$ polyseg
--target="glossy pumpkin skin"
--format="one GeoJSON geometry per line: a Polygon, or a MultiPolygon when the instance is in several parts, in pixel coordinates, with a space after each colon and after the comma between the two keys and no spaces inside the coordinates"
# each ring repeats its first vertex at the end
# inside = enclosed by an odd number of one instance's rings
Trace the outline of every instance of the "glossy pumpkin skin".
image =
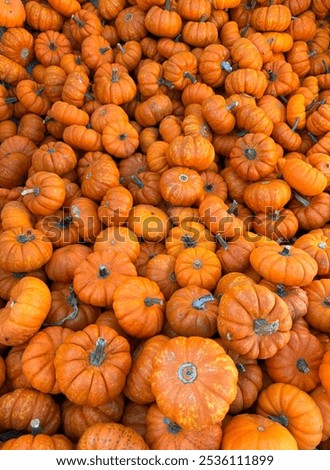
{"type": "Polygon", "coordinates": [[[141,436],[133,429],[118,423],[97,423],[90,426],[83,434],[80,438],[77,444],[77,450],[147,450],[149,447],[141,436]]]}
{"type": "Polygon", "coordinates": [[[318,445],[322,438],[323,418],[320,410],[313,399],[307,393],[292,385],[278,382],[270,385],[263,390],[260,394],[257,401],[256,412],[265,417],[270,417],[273,422],[279,423],[289,431],[296,440],[298,449],[303,450],[309,450],[313,449],[318,445]]]}
{"type": "Polygon", "coordinates": [[[281,298],[263,286],[256,284],[249,285],[238,285],[230,289],[228,293],[225,292],[220,299],[218,320],[217,321],[219,333],[225,345],[233,351],[252,359],[264,359],[272,356],[289,341],[292,324],[290,313],[286,304],[281,298]]]}
{"type": "Polygon", "coordinates": [[[250,413],[252,414],[243,414],[232,417],[228,423],[223,427],[223,436],[221,446],[221,450],[298,450],[296,441],[290,432],[282,426],[266,417],[250,413]]]}
{"type": "Polygon", "coordinates": [[[37,278],[26,276],[20,280],[12,290],[10,297],[5,307],[0,310],[0,344],[11,346],[22,344],[33,336],[40,328],[47,315],[51,305],[51,295],[48,286],[41,280],[37,278]]]}
{"type": "Polygon", "coordinates": [[[219,449],[222,435],[221,427],[217,424],[206,427],[199,431],[185,430],[165,416],[159,409],[156,404],[152,404],[149,409],[146,418],[146,432],[145,439],[150,448],[154,450],[195,450],[199,449],[204,450],[208,449],[211,450],[219,449]]]}
{"type": "Polygon", "coordinates": [[[207,338],[178,336],[169,340],[159,351],[154,358],[151,379],[151,389],[156,399],[157,405],[166,416],[184,429],[191,430],[199,430],[206,426],[219,423],[227,413],[230,405],[236,396],[238,375],[236,367],[232,360],[214,340],[207,338]]]}
{"type": "Polygon", "coordinates": [[[131,364],[130,347],[128,341],[110,327],[92,324],[79,331],[74,333],[66,338],[62,344],[57,349],[54,362],[56,371],[56,376],[60,390],[72,401],[77,404],[91,406],[100,406],[115,398],[122,390],[131,364]]]}

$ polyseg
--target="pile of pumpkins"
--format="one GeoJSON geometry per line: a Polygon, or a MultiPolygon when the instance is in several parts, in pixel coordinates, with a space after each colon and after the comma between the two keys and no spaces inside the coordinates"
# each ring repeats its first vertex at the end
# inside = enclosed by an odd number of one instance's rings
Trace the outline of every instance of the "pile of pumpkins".
{"type": "Polygon", "coordinates": [[[0,0],[0,449],[113,449],[330,450],[330,0],[0,0]]]}

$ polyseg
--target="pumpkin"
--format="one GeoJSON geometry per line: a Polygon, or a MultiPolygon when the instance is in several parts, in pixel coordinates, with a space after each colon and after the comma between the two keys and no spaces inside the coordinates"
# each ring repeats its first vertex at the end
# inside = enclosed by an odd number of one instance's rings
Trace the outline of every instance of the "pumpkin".
{"type": "Polygon", "coordinates": [[[137,338],[148,338],[160,332],[162,328],[164,320],[165,299],[156,282],[140,276],[133,276],[121,281],[114,292],[113,299],[113,310],[120,326],[128,334],[137,338]]]}
{"type": "Polygon", "coordinates": [[[315,448],[322,439],[323,418],[320,410],[314,400],[304,391],[293,385],[279,382],[272,384],[267,387],[260,393],[257,401],[256,412],[261,415],[270,419],[273,423],[277,423],[290,432],[296,441],[299,450],[310,450],[315,448]],[[306,418],[308,423],[308,426],[306,430],[306,418]]]}
{"type": "Polygon", "coordinates": [[[60,326],[53,326],[44,329],[36,333],[30,340],[22,356],[22,371],[34,388],[44,393],[56,394],[60,392],[56,382],[54,362],[55,353],[57,348],[67,336],[73,332],[68,328],[63,328],[60,326]]]}
{"type": "Polygon", "coordinates": [[[154,402],[155,398],[151,390],[150,377],[151,378],[153,358],[158,351],[169,339],[166,335],[158,334],[150,338],[146,339],[136,347],[132,355],[132,364],[126,379],[126,382],[123,390],[123,394],[134,403],[139,404],[149,404],[154,402]]]}
{"type": "Polygon", "coordinates": [[[218,302],[208,290],[195,285],[189,285],[175,291],[166,304],[166,318],[170,326],[178,335],[187,336],[197,336],[211,338],[217,331],[218,302]]]}
{"type": "Polygon", "coordinates": [[[330,283],[330,279],[324,278],[314,280],[309,284],[304,287],[306,293],[308,298],[307,311],[305,319],[311,327],[324,332],[329,333],[330,329],[330,299],[329,295],[330,283]]]}
{"type": "Polygon", "coordinates": [[[109,307],[113,304],[115,288],[125,279],[130,276],[136,276],[136,271],[135,267],[127,255],[123,253],[119,253],[114,250],[98,250],[88,255],[74,270],[73,284],[74,290],[78,297],[81,301],[94,306],[105,307],[109,307]]]}
{"type": "Polygon", "coordinates": [[[243,137],[241,137],[237,140],[230,153],[230,164],[238,176],[239,176],[245,180],[258,181],[265,177],[269,176],[273,172],[279,156],[275,141],[270,137],[262,133],[248,133],[243,137]]]}
{"type": "Polygon", "coordinates": [[[77,444],[77,449],[80,450],[123,450],[146,450],[149,448],[144,440],[136,430],[118,423],[95,423],[88,427],[81,436],[77,444]]]}
{"type": "Polygon", "coordinates": [[[150,381],[151,385],[151,390],[155,397],[156,403],[162,413],[181,427],[188,430],[200,430],[208,426],[219,423],[227,413],[230,405],[236,396],[238,373],[234,363],[221,346],[211,339],[198,337],[185,337],[179,336],[170,339],[160,349],[155,356],[153,362],[153,368],[150,381]]]}
{"type": "Polygon", "coordinates": [[[12,290],[8,301],[5,307],[0,310],[1,323],[0,330],[0,344],[11,345],[11,346],[21,344],[30,339],[40,328],[47,315],[51,305],[51,296],[50,291],[45,282],[35,277],[27,276],[21,279],[12,290]]]}
{"type": "Polygon", "coordinates": [[[39,419],[37,418],[31,420],[30,426],[31,428],[31,434],[24,435],[20,436],[8,440],[1,446],[1,450],[73,450],[74,447],[72,442],[63,434],[55,434],[51,436],[43,434],[39,419]]]}
{"type": "Polygon", "coordinates": [[[219,334],[225,346],[235,352],[252,359],[264,359],[271,357],[289,341],[292,322],[288,308],[284,301],[278,296],[267,288],[257,284],[250,284],[242,286],[239,283],[229,289],[229,291],[225,290],[220,299],[219,306],[219,312],[217,322],[219,334]],[[236,328],[239,322],[240,328],[236,328]]]}
{"type": "Polygon", "coordinates": [[[219,449],[222,435],[221,427],[217,424],[209,426],[197,431],[193,430],[188,430],[182,429],[179,425],[168,418],[161,412],[156,404],[152,404],[149,408],[146,417],[146,430],[145,439],[150,448],[154,450],[194,450],[201,449],[206,450],[219,449]]]}
{"type": "Polygon", "coordinates": [[[48,262],[52,256],[53,248],[51,242],[40,230],[31,228],[27,226],[28,227],[17,227],[3,231],[0,235],[0,245],[1,249],[0,260],[0,267],[6,271],[19,272],[28,272],[38,269],[48,262]],[[9,252],[11,253],[9,257],[9,252]]]}
{"type": "Polygon", "coordinates": [[[60,390],[68,399],[77,404],[91,406],[100,406],[115,398],[123,389],[126,377],[131,364],[129,342],[110,327],[92,324],[79,331],[73,333],[67,337],[57,349],[54,361],[58,385],[60,390]],[[71,351],[75,351],[74,356],[71,351]],[[76,361],[79,356],[80,360],[76,361]]]}
{"type": "Polygon", "coordinates": [[[146,270],[145,277],[152,281],[157,283],[166,300],[168,300],[172,295],[179,287],[174,273],[175,261],[175,256],[168,254],[159,254],[150,259],[147,265],[146,270]]]}
{"type": "Polygon", "coordinates": [[[278,423],[273,421],[269,418],[257,414],[249,413],[245,413],[232,417],[229,421],[223,428],[223,435],[221,445],[221,450],[298,450],[297,443],[292,434],[286,429],[278,423]]]}
{"type": "Polygon", "coordinates": [[[170,166],[179,166],[188,167],[197,171],[201,171],[205,170],[213,163],[215,156],[214,149],[211,143],[205,138],[201,136],[177,136],[170,144],[165,155],[170,166]]]}
{"type": "Polygon", "coordinates": [[[324,350],[319,340],[312,334],[308,332],[304,334],[291,331],[290,340],[284,347],[273,356],[265,360],[266,369],[268,374],[274,382],[288,383],[297,387],[302,390],[308,392],[314,389],[319,384],[320,380],[318,371],[324,354],[324,350]]]}
{"type": "Polygon", "coordinates": [[[261,276],[270,281],[290,286],[305,286],[312,282],[317,273],[318,269],[316,261],[306,252],[300,248],[288,245],[283,247],[278,244],[272,243],[257,247],[251,252],[250,261],[252,266],[261,276]]]}
{"type": "Polygon", "coordinates": [[[10,392],[3,394],[0,398],[0,405],[1,428],[5,430],[13,429],[19,431],[23,431],[31,432],[31,420],[38,419],[44,434],[51,436],[58,431],[61,421],[60,408],[52,396],[33,389],[18,388],[10,392]]]}
{"type": "Polygon", "coordinates": [[[26,18],[26,14],[24,6],[21,0],[3,0],[0,5],[1,7],[1,12],[0,21],[1,27],[9,28],[16,27],[22,27],[26,18]]]}
{"type": "Polygon", "coordinates": [[[36,215],[52,215],[56,210],[60,209],[65,199],[65,185],[60,176],[55,173],[47,171],[38,171],[28,179],[27,178],[26,185],[21,194],[23,197],[23,202],[32,213],[36,215]]]}
{"type": "Polygon", "coordinates": [[[86,304],[80,301],[74,292],[72,284],[60,286],[56,288],[54,284],[51,293],[52,302],[51,307],[43,324],[44,327],[51,326],[60,326],[64,328],[69,328],[73,331],[77,331],[84,328],[91,323],[95,323],[100,313],[100,308],[89,304],[86,304]]]}
{"type": "Polygon", "coordinates": [[[77,442],[85,430],[90,426],[98,422],[117,422],[122,415],[124,407],[124,398],[122,394],[119,394],[115,399],[111,400],[105,404],[97,407],[93,407],[75,404],[66,398],[61,405],[62,424],[65,435],[74,442],[77,442]]]}

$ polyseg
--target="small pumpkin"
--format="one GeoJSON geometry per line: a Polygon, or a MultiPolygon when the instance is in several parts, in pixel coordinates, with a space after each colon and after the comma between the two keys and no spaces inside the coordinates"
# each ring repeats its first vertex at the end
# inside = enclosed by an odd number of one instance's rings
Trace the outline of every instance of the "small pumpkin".
{"type": "Polygon", "coordinates": [[[228,411],[230,405],[236,396],[238,373],[234,363],[221,346],[211,339],[198,337],[185,337],[179,336],[169,340],[156,354],[153,361],[153,368],[151,376],[151,390],[155,397],[157,405],[162,413],[171,420],[186,430],[199,430],[211,425],[218,423],[222,420],[228,411]]]}
{"type": "Polygon", "coordinates": [[[128,341],[110,327],[92,324],[79,331],[75,332],[68,336],[57,349],[54,361],[58,386],[62,393],[73,402],[77,404],[91,406],[100,406],[115,398],[123,389],[127,373],[131,365],[130,347],[128,341]]]}

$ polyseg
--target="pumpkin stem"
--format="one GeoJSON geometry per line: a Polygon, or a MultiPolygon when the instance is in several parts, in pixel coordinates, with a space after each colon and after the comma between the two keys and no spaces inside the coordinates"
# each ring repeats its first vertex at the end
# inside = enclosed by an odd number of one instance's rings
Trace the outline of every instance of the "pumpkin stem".
{"type": "Polygon", "coordinates": [[[289,422],[288,418],[284,415],[280,415],[276,416],[272,415],[268,415],[268,418],[275,422],[276,422],[286,427],[288,426],[289,422]]]}
{"type": "Polygon", "coordinates": [[[300,121],[300,117],[297,117],[294,122],[291,128],[292,132],[295,132],[297,129],[297,127],[300,121]]]}
{"type": "Polygon", "coordinates": [[[181,182],[187,182],[189,179],[187,175],[185,174],[180,174],[179,177],[178,177],[181,182]]]}
{"type": "Polygon", "coordinates": [[[118,69],[117,68],[113,68],[112,71],[111,77],[111,81],[112,83],[116,83],[120,81],[119,80],[118,69]]]}
{"type": "Polygon", "coordinates": [[[270,69],[269,71],[268,69],[268,73],[269,77],[268,78],[270,82],[271,80],[271,82],[276,80],[277,79],[277,75],[270,69]]]}
{"type": "Polygon", "coordinates": [[[180,33],[172,40],[177,43],[181,41],[182,38],[182,34],[180,33]]]}
{"type": "Polygon", "coordinates": [[[192,303],[193,308],[194,308],[197,310],[205,310],[205,306],[207,302],[215,300],[214,296],[212,294],[209,294],[202,296],[197,299],[195,299],[192,303]]]}
{"type": "Polygon", "coordinates": [[[163,300],[158,298],[145,297],[144,302],[145,306],[150,307],[154,305],[163,305],[163,300]]]}
{"type": "Polygon", "coordinates": [[[124,46],[119,43],[116,44],[116,45],[120,52],[123,54],[126,52],[124,46]]]}
{"type": "Polygon", "coordinates": [[[279,220],[280,216],[280,210],[277,209],[275,210],[271,213],[270,212],[269,217],[272,221],[276,221],[279,220]]]}
{"type": "Polygon", "coordinates": [[[193,363],[189,362],[185,363],[184,363],[179,367],[178,372],[178,376],[179,380],[185,384],[192,383],[197,379],[198,373],[197,368],[193,363]]]}
{"type": "Polygon", "coordinates": [[[33,419],[32,419],[30,423],[31,433],[34,437],[35,436],[42,433],[41,423],[39,419],[37,418],[33,419]]]}
{"type": "Polygon", "coordinates": [[[15,103],[18,101],[17,97],[13,97],[15,96],[11,97],[5,98],[5,100],[4,100],[6,104],[10,104],[15,103]]]}
{"type": "Polygon", "coordinates": [[[99,48],[99,52],[102,56],[103,55],[108,51],[112,49],[111,48],[110,46],[106,46],[108,47],[99,48]]]}
{"type": "Polygon", "coordinates": [[[34,240],[35,239],[35,235],[29,230],[25,233],[23,233],[17,236],[16,239],[19,243],[26,243],[34,240]]]}
{"type": "Polygon", "coordinates": [[[84,23],[85,24],[81,19],[77,17],[73,14],[72,16],[71,14],[71,19],[73,19],[79,28],[80,28],[84,27],[84,23]]]}
{"type": "Polygon", "coordinates": [[[180,239],[181,242],[182,240],[184,247],[185,248],[196,247],[197,243],[192,237],[187,234],[184,234],[180,239]]]}
{"type": "Polygon", "coordinates": [[[185,71],[183,74],[184,78],[188,78],[193,84],[197,82],[197,80],[189,71],[185,71]]]}
{"type": "Polygon", "coordinates": [[[215,236],[216,241],[220,243],[221,247],[225,250],[227,250],[229,245],[228,244],[222,236],[221,236],[218,232],[215,236]]]}
{"type": "Polygon", "coordinates": [[[44,118],[42,122],[44,124],[45,124],[50,121],[54,121],[54,118],[50,116],[48,116],[44,118]]]}
{"type": "Polygon", "coordinates": [[[199,270],[200,269],[202,268],[202,262],[198,259],[193,262],[193,266],[194,268],[199,270]]]}
{"type": "Polygon", "coordinates": [[[244,28],[240,31],[240,36],[243,37],[245,36],[250,27],[249,23],[248,25],[247,23],[244,28]]]}
{"type": "Polygon", "coordinates": [[[181,427],[178,424],[166,417],[165,418],[164,416],[163,421],[167,426],[168,432],[175,435],[176,434],[177,434],[181,431],[181,427]]]}
{"type": "Polygon", "coordinates": [[[277,284],[276,288],[276,292],[274,292],[282,298],[286,296],[287,294],[287,293],[284,288],[283,284],[279,283],[280,284],[277,284]]]}
{"type": "Polygon", "coordinates": [[[293,195],[296,200],[304,207],[308,207],[310,204],[310,202],[305,198],[296,192],[293,192],[293,195]]]}
{"type": "Polygon", "coordinates": [[[239,103],[237,102],[239,101],[234,101],[232,102],[226,106],[226,110],[229,111],[230,111],[236,107],[237,107],[239,103]]]}
{"type": "Polygon", "coordinates": [[[68,216],[63,218],[61,218],[55,225],[56,227],[62,230],[64,230],[68,228],[69,227],[73,220],[71,215],[68,216]]]}
{"type": "Polygon", "coordinates": [[[262,318],[258,318],[253,321],[254,325],[254,331],[257,335],[261,336],[266,335],[270,335],[274,333],[278,330],[279,326],[279,321],[277,320],[271,323],[267,323],[267,321],[266,320],[262,318]]]}
{"type": "Polygon", "coordinates": [[[307,134],[313,142],[314,143],[316,144],[318,141],[316,137],[310,132],[307,132],[307,134]]]}
{"type": "Polygon", "coordinates": [[[290,256],[291,254],[291,250],[290,252],[291,248],[290,245],[285,245],[281,251],[279,253],[280,255],[285,256],[290,256]]]}
{"type": "Polygon", "coordinates": [[[296,363],[296,366],[299,371],[300,372],[306,374],[310,372],[310,370],[307,363],[304,358],[299,358],[296,363]]]}
{"type": "Polygon", "coordinates": [[[162,77],[161,76],[158,80],[158,84],[161,86],[163,85],[170,89],[173,89],[174,88],[174,84],[168,80],[162,77]]]}
{"type": "Polygon", "coordinates": [[[227,61],[222,61],[220,64],[220,68],[227,72],[228,73],[232,72],[233,69],[232,68],[231,64],[227,61]]]}
{"type": "Polygon", "coordinates": [[[89,361],[91,365],[98,367],[101,365],[106,357],[107,353],[105,352],[106,346],[106,340],[101,337],[99,337],[96,342],[95,349],[90,353],[89,357],[89,361]]]}
{"type": "Polygon", "coordinates": [[[53,326],[62,326],[66,321],[70,321],[75,319],[79,313],[78,300],[73,288],[72,284],[69,288],[69,295],[66,299],[67,304],[71,307],[72,307],[72,311],[66,316],[59,320],[55,322],[47,323],[43,323],[42,327],[53,326]]]}
{"type": "Polygon", "coordinates": [[[246,370],[245,366],[241,363],[238,363],[237,362],[236,367],[238,371],[238,372],[243,373],[247,372],[246,371],[246,370]]]}
{"type": "Polygon", "coordinates": [[[99,266],[98,277],[99,279],[103,279],[108,277],[110,275],[110,271],[102,264],[99,266]]]}
{"type": "Polygon", "coordinates": [[[198,21],[201,22],[206,22],[208,18],[207,15],[203,14],[198,21]]]}
{"type": "Polygon", "coordinates": [[[227,213],[230,214],[232,214],[237,210],[238,204],[236,200],[233,200],[230,205],[228,209],[227,208],[227,213]]]}
{"type": "Polygon", "coordinates": [[[132,175],[131,178],[135,184],[136,184],[139,189],[145,188],[143,187],[145,186],[142,180],[136,175],[132,175]]]}
{"type": "Polygon", "coordinates": [[[323,241],[319,243],[318,244],[317,246],[321,249],[326,249],[328,246],[326,242],[324,241],[323,241]]]}
{"type": "Polygon", "coordinates": [[[330,307],[330,297],[325,297],[322,302],[322,305],[326,307],[330,307]]]}
{"type": "Polygon", "coordinates": [[[30,195],[28,194],[33,194],[34,196],[38,196],[40,192],[40,187],[36,187],[34,188],[24,189],[21,193],[20,192],[21,196],[30,195]]]}
{"type": "Polygon", "coordinates": [[[311,102],[305,109],[307,111],[309,111],[316,103],[316,99],[314,98],[311,102]]]}
{"type": "Polygon", "coordinates": [[[325,60],[320,61],[322,62],[323,66],[324,66],[325,72],[327,75],[330,71],[328,65],[325,60]]]}
{"type": "Polygon", "coordinates": [[[251,148],[246,148],[244,151],[244,155],[246,156],[248,160],[251,160],[256,159],[257,155],[257,153],[255,149],[251,148]]]}
{"type": "Polygon", "coordinates": [[[6,442],[11,439],[19,437],[22,435],[28,434],[23,430],[17,431],[19,430],[9,430],[1,433],[0,434],[0,443],[2,442],[6,442]]]}
{"type": "Polygon", "coordinates": [[[169,274],[169,278],[171,282],[177,282],[177,279],[174,272],[172,272],[169,274]]]}
{"type": "Polygon", "coordinates": [[[166,11],[170,11],[171,7],[171,0],[166,0],[165,3],[164,8],[166,11]]]}

